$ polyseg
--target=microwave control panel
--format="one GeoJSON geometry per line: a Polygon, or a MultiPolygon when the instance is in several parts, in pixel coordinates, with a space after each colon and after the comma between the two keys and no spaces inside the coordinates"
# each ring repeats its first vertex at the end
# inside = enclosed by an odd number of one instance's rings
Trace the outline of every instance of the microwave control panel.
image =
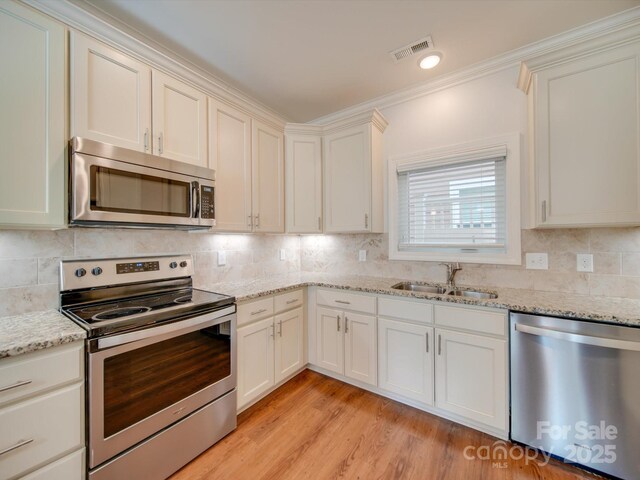
{"type": "Polygon", "coordinates": [[[201,210],[200,217],[203,219],[215,219],[214,198],[214,187],[208,186],[201,186],[200,205],[201,210]]]}

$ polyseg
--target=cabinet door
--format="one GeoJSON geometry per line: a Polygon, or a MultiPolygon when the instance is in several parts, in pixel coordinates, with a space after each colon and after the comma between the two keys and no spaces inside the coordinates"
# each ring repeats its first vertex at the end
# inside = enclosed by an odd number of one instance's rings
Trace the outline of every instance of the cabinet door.
{"type": "Polygon", "coordinates": [[[274,385],[274,318],[269,318],[241,328],[237,329],[238,343],[238,408],[242,407],[258,397],[274,385]]]}
{"type": "Polygon", "coordinates": [[[543,226],[640,224],[640,87],[640,45],[636,44],[592,55],[542,71],[534,75],[533,85],[534,107],[534,152],[537,188],[537,224],[543,226]]]}
{"type": "Polygon", "coordinates": [[[252,201],[254,221],[254,231],[263,232],[280,233],[284,232],[284,170],[283,133],[276,130],[253,119],[252,124],[252,201]]]}
{"type": "Polygon", "coordinates": [[[216,226],[214,230],[236,232],[246,232],[251,231],[252,220],[251,215],[251,120],[249,116],[227,105],[209,98],[209,125],[210,167],[216,171],[215,199],[215,208],[216,226]]]}
{"type": "Polygon", "coordinates": [[[77,136],[143,152],[151,152],[151,68],[143,63],[127,56],[91,38],[77,32],[71,32],[71,136],[77,136]]]}
{"type": "Polygon", "coordinates": [[[275,344],[275,381],[276,383],[286,378],[304,366],[303,356],[303,315],[302,306],[294,310],[275,316],[276,337],[275,344]]]}
{"type": "Polygon", "coordinates": [[[323,149],[324,157],[325,206],[324,211],[326,232],[364,232],[370,230],[371,186],[371,139],[370,126],[365,125],[325,136],[323,149]]]}
{"type": "Polygon", "coordinates": [[[322,169],[321,136],[299,135],[287,135],[285,152],[286,174],[286,228],[289,233],[322,233],[322,169]]]}
{"type": "Polygon", "coordinates": [[[207,144],[207,127],[206,120],[207,114],[206,95],[176,79],[153,69],[152,79],[153,133],[154,137],[153,148],[155,154],[179,161],[203,167],[208,167],[207,144]]]}
{"type": "Polygon", "coordinates": [[[430,327],[386,319],[378,318],[378,330],[379,386],[384,389],[428,405],[433,405],[434,381],[434,352],[433,348],[434,336],[434,329],[430,327]]]}
{"type": "Polygon", "coordinates": [[[319,307],[316,309],[316,326],[317,330],[316,337],[317,344],[316,351],[316,362],[318,366],[340,374],[344,374],[344,336],[342,330],[344,327],[344,320],[342,311],[319,307]]]}
{"type": "Polygon", "coordinates": [[[507,349],[506,341],[492,338],[440,329],[436,329],[437,342],[436,367],[436,407],[501,430],[507,430],[507,349]]]}
{"type": "Polygon", "coordinates": [[[376,320],[373,316],[344,312],[345,350],[344,370],[346,376],[373,385],[377,385],[377,339],[376,320]]]}
{"type": "Polygon", "coordinates": [[[65,30],[63,25],[19,3],[0,2],[0,110],[0,225],[60,227],[65,225],[65,153],[67,141],[65,113],[65,30]]]}

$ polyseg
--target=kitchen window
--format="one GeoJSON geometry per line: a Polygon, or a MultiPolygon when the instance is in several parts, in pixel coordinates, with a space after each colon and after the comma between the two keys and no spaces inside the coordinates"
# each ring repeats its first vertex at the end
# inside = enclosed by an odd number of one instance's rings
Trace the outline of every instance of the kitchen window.
{"type": "Polygon", "coordinates": [[[519,174],[519,142],[517,136],[510,136],[500,145],[484,141],[390,160],[390,258],[410,260],[461,261],[476,263],[520,263],[519,174]]]}

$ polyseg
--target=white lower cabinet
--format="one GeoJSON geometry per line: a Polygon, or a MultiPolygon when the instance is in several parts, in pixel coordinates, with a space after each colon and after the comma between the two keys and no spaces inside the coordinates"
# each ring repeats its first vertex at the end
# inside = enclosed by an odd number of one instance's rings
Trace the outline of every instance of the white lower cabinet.
{"type": "Polygon", "coordinates": [[[21,477],[32,479],[72,480],[84,478],[84,401],[83,342],[70,344],[0,360],[0,453],[0,478],[5,479],[21,477]],[[54,369],[56,374],[47,375],[54,369]]]}
{"type": "Polygon", "coordinates": [[[376,320],[374,316],[322,307],[318,307],[316,320],[317,334],[316,332],[317,345],[316,352],[318,365],[328,370],[365,383],[373,385],[377,385],[377,375],[376,320]]]}
{"type": "Polygon", "coordinates": [[[240,326],[237,331],[238,363],[238,409],[245,407],[263,396],[275,386],[293,375],[303,368],[306,362],[304,356],[304,337],[303,290],[264,298],[238,306],[238,322],[240,326]]]}
{"type": "Polygon", "coordinates": [[[378,375],[379,387],[419,402],[429,405],[433,405],[434,395],[434,358],[433,354],[434,334],[433,327],[383,318],[378,318],[378,348],[379,356],[378,375]]]}
{"type": "Polygon", "coordinates": [[[507,430],[507,344],[506,340],[437,328],[435,332],[437,337],[436,374],[436,406],[441,409],[500,430],[507,430]]]}

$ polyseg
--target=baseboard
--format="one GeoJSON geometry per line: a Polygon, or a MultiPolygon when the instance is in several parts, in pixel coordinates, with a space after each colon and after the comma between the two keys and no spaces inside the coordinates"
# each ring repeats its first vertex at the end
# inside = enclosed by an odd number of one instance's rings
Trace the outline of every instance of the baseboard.
{"type": "Polygon", "coordinates": [[[284,379],[267,390],[247,404],[237,409],[237,414],[239,414],[246,410],[273,392],[292,379],[297,375],[303,371],[307,369],[307,364],[288,376],[284,379]]]}

